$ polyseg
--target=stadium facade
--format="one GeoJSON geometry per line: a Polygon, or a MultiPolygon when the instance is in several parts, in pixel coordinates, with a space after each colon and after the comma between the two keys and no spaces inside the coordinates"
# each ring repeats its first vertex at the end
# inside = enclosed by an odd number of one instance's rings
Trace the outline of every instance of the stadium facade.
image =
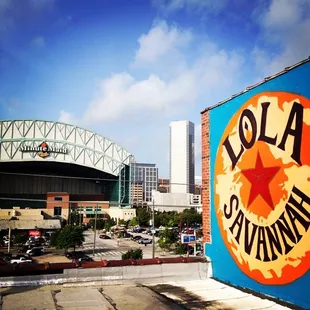
{"type": "Polygon", "coordinates": [[[7,218],[11,215],[10,211],[4,211],[10,209],[19,210],[25,214],[25,210],[42,209],[45,217],[62,217],[67,219],[71,209],[77,210],[86,221],[93,217],[96,213],[99,217],[109,213],[108,209],[129,206],[131,165],[133,155],[112,141],[91,131],[71,125],[58,122],[35,120],[8,120],[0,122],[0,216],[7,212],[7,218]]]}

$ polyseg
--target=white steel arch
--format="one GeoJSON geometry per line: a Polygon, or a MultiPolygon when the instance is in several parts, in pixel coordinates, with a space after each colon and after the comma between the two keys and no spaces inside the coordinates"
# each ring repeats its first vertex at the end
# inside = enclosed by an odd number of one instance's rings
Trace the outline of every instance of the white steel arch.
{"type": "Polygon", "coordinates": [[[80,165],[96,169],[115,176],[119,175],[124,165],[130,166],[132,155],[123,148],[102,136],[95,133],[76,126],[58,122],[35,120],[9,120],[7,121],[0,121],[0,162],[40,161],[45,161],[69,163],[80,165]],[[47,144],[41,145],[45,142],[47,144]]]}

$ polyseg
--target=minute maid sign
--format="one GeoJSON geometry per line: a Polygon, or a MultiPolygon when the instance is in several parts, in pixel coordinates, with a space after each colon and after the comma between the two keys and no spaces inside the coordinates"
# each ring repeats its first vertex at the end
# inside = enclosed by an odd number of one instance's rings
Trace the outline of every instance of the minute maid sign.
{"type": "Polygon", "coordinates": [[[29,153],[37,153],[38,156],[42,158],[46,158],[46,157],[50,156],[51,153],[62,154],[68,154],[68,149],[64,147],[56,148],[58,147],[50,147],[45,141],[40,144],[41,145],[36,146],[22,145],[20,149],[22,151],[20,152],[29,153]]]}
{"type": "Polygon", "coordinates": [[[215,205],[217,217],[222,237],[235,262],[245,274],[261,283],[275,285],[290,283],[305,274],[310,268],[310,152],[310,100],[299,95],[283,92],[268,92],[258,94],[245,103],[229,122],[222,136],[217,152],[215,167],[215,205]]]}

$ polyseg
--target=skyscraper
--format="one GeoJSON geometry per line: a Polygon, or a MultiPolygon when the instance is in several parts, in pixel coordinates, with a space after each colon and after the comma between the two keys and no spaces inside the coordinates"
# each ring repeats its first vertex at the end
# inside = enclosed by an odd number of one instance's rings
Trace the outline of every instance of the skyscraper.
{"type": "MultiPolygon", "coordinates": [[[[155,164],[143,163],[133,163],[132,166],[132,189],[137,189],[138,185],[142,186],[143,190],[143,201],[146,202],[151,202],[152,200],[152,189],[157,190],[158,184],[158,169],[155,164]]],[[[133,200],[137,200],[141,199],[138,197],[133,197],[134,191],[132,191],[132,198],[133,200]]]]}
{"type": "Polygon", "coordinates": [[[170,193],[194,193],[195,187],[195,140],[194,142],[195,133],[194,124],[189,121],[175,121],[170,123],[170,193]]]}

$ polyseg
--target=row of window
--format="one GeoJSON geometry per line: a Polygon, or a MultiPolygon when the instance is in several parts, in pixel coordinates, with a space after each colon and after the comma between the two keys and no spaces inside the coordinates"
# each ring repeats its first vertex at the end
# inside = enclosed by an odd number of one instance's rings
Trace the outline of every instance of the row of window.
{"type": "MultiPolygon", "coordinates": [[[[55,206],[54,209],[54,216],[60,216],[62,213],[62,207],[58,206],[55,206]]],[[[97,208],[97,211],[101,211],[103,209],[100,207],[95,208],[88,206],[86,206],[86,213],[87,211],[92,212],[96,211],[97,208]]],[[[84,211],[84,208],[80,206],[78,206],[77,209],[77,211],[84,211]]],[[[73,207],[71,210],[74,209],[73,207]]]]}

